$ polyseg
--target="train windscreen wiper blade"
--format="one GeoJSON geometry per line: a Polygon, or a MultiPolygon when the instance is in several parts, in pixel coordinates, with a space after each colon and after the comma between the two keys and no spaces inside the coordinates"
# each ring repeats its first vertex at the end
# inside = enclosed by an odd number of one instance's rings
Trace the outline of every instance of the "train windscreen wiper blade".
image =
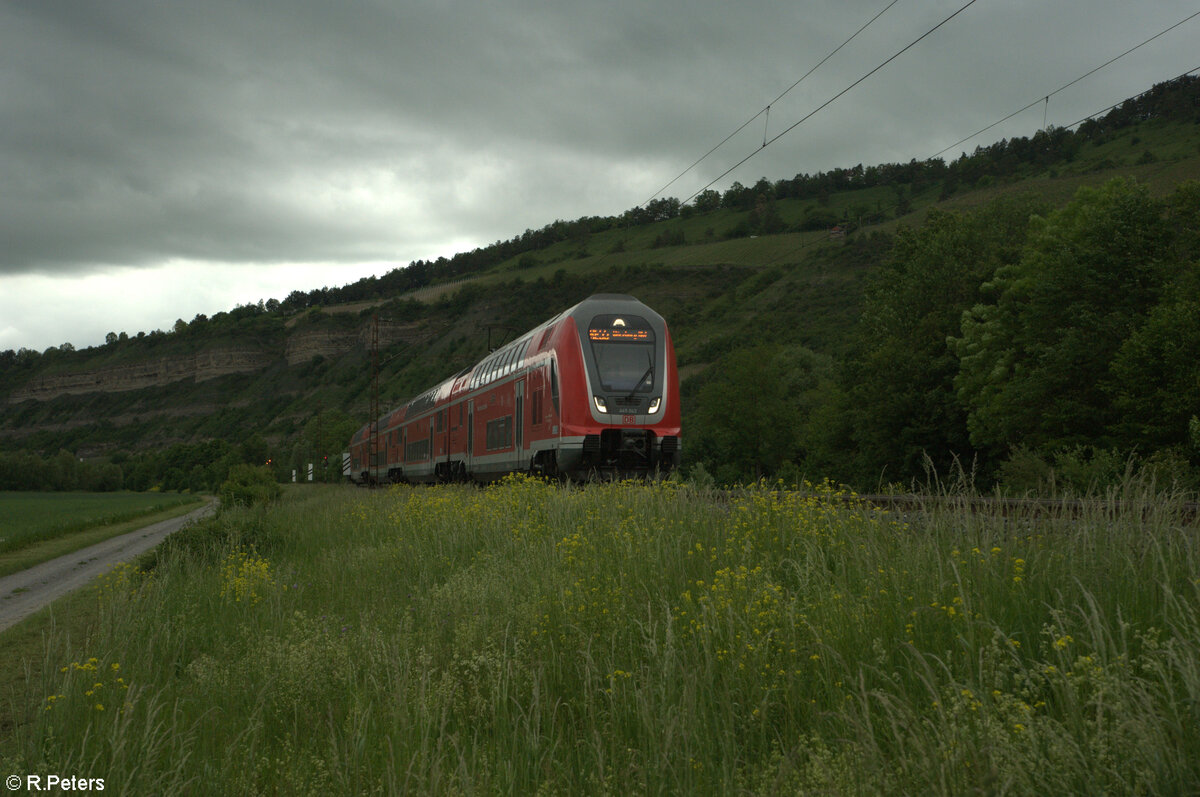
{"type": "Polygon", "coordinates": [[[627,398],[633,398],[636,393],[641,386],[648,378],[650,381],[650,386],[653,387],[654,365],[651,354],[647,353],[647,357],[649,365],[646,371],[635,384],[627,398]]]}

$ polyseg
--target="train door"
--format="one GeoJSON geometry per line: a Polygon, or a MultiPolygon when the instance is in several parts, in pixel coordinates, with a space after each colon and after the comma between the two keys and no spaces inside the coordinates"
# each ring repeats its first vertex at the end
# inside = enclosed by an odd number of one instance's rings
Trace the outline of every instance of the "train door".
{"type": "Polygon", "coordinates": [[[525,380],[517,380],[515,387],[516,398],[515,399],[515,422],[514,449],[516,453],[517,469],[521,469],[524,456],[523,419],[524,419],[523,410],[523,399],[525,380]]]}

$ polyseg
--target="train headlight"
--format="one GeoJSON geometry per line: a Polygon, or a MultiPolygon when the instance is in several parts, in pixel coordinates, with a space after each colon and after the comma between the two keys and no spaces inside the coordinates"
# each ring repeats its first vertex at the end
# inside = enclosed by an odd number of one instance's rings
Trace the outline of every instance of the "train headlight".
{"type": "Polygon", "coordinates": [[[661,402],[661,397],[656,397],[649,402],[648,412],[651,414],[657,413],[659,409],[661,402]]]}
{"type": "Polygon", "coordinates": [[[594,396],[594,403],[597,410],[602,413],[608,413],[606,402],[602,398],[598,396],[594,396]]]}

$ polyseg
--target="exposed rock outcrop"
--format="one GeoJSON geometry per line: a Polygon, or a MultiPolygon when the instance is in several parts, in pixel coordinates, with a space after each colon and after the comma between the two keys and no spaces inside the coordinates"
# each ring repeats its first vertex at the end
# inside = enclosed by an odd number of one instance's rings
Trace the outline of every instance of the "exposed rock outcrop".
{"type": "Polygon", "coordinates": [[[165,385],[186,379],[200,382],[230,374],[258,371],[268,366],[276,357],[259,349],[230,347],[213,349],[189,355],[153,358],[139,362],[68,373],[38,375],[9,395],[9,402],[13,404],[32,399],[43,401],[65,394],[80,394],[96,392],[118,392],[165,385]]]}
{"type": "MultiPolygon", "coordinates": [[[[411,343],[419,342],[430,339],[433,335],[428,328],[427,324],[419,321],[415,322],[403,322],[384,319],[379,320],[379,346],[385,347],[398,342],[411,343]]],[[[360,345],[369,350],[371,345],[372,331],[372,323],[368,323],[359,328],[358,335],[360,345]]]]}
{"type": "Polygon", "coordinates": [[[325,329],[317,328],[293,333],[287,339],[285,356],[289,365],[296,365],[306,363],[318,356],[328,359],[349,352],[360,344],[360,334],[354,330],[325,329]]]}
{"type": "MultiPolygon", "coordinates": [[[[184,380],[204,381],[231,374],[248,373],[263,370],[283,357],[289,366],[302,365],[319,356],[328,359],[345,355],[355,350],[370,350],[374,323],[367,321],[351,328],[318,324],[290,331],[280,351],[279,344],[269,345],[217,346],[198,353],[157,356],[123,364],[92,367],[82,366],[80,370],[38,374],[9,394],[7,403],[16,404],[29,400],[47,401],[61,395],[120,392],[167,385],[184,380]]],[[[436,334],[424,322],[403,322],[381,319],[379,323],[379,346],[384,347],[397,343],[414,343],[428,340],[436,334]]]]}

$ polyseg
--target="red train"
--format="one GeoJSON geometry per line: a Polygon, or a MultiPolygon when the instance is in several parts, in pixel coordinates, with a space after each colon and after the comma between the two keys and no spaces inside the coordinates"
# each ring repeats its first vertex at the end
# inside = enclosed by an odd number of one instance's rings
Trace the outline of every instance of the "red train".
{"type": "Polygon", "coordinates": [[[680,409],[676,358],[667,325],[661,316],[629,295],[601,294],[591,296],[490,354],[480,362],[418,396],[400,408],[359,429],[350,443],[350,476],[357,483],[464,481],[488,481],[518,471],[576,479],[642,477],[669,472],[680,463],[680,409]]]}

